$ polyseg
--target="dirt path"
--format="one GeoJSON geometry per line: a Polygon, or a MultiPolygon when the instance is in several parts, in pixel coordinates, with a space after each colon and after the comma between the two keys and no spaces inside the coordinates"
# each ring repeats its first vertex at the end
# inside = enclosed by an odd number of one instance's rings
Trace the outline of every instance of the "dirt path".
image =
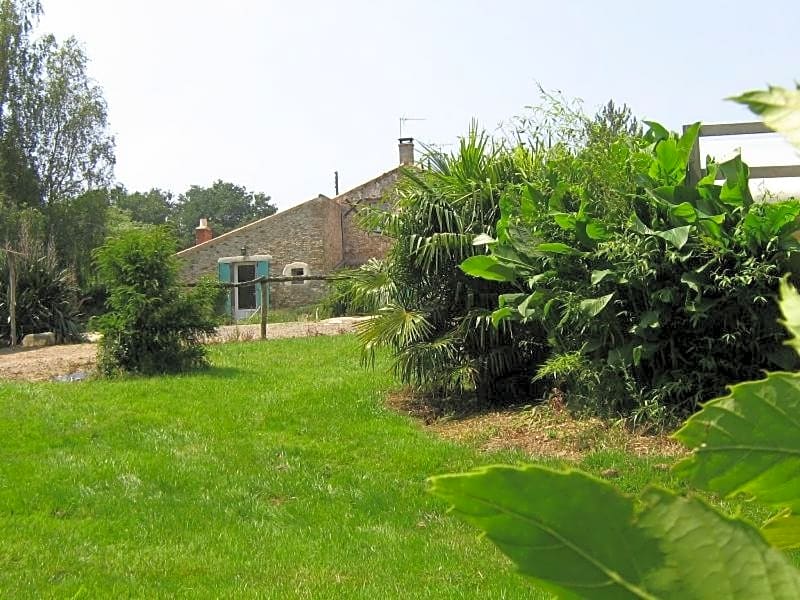
{"type": "MultiPolygon", "coordinates": [[[[0,349],[0,380],[7,379],[30,381],[47,381],[59,376],[80,372],[90,371],[95,367],[97,347],[95,343],[86,343],[21,350],[0,349]]],[[[342,317],[313,322],[296,322],[267,324],[267,339],[306,337],[321,335],[335,335],[353,332],[360,318],[342,317]]],[[[214,337],[208,340],[209,343],[221,343],[233,341],[256,340],[260,339],[260,325],[245,325],[220,327],[214,337]]]]}

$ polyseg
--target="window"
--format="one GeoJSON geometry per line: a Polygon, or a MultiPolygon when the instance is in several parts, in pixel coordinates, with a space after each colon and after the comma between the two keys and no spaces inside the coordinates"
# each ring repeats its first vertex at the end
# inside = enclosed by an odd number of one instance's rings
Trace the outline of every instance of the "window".
{"type": "MultiPolygon", "coordinates": [[[[292,262],[284,266],[282,273],[284,277],[291,277],[308,276],[312,274],[308,264],[303,262],[292,262]]],[[[293,280],[285,282],[285,285],[304,285],[309,282],[306,280],[293,280]]]]}

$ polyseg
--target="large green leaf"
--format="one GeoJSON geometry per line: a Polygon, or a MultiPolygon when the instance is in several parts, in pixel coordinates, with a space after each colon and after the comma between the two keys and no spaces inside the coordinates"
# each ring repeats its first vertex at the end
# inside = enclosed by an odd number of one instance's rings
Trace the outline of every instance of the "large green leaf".
{"type": "Polygon", "coordinates": [[[644,121],[645,124],[649,126],[649,130],[647,133],[655,142],[660,141],[669,138],[670,132],[663,126],[659,123],[654,121],[644,121]]]}
{"type": "Polygon", "coordinates": [[[536,579],[539,585],[563,598],[585,597],[615,599],[654,597],[641,587],[647,573],[665,564],[665,559],[652,539],[634,525],[634,502],[611,486],[580,472],[562,473],[535,466],[523,468],[495,466],[464,474],[439,476],[431,479],[431,492],[453,505],[457,514],[480,529],[516,563],[521,572],[536,579]]]}
{"type": "Polygon", "coordinates": [[[730,387],[730,395],[708,402],[700,412],[691,417],[674,436],[695,453],[676,466],[677,473],[687,478],[694,486],[716,492],[726,497],[741,493],[748,494],[771,506],[788,506],[795,510],[800,509],[800,390],[800,374],[772,373],[764,380],[743,383],[730,387]]]}
{"type": "Polygon", "coordinates": [[[649,576],[646,585],[659,598],[737,599],[751,598],[776,599],[800,597],[800,572],[792,564],[788,557],[768,545],[758,530],[746,521],[727,517],[697,498],[686,498],[664,490],[651,488],[645,491],[642,498],[647,506],[640,514],[637,524],[648,534],[659,540],[659,546],[667,556],[667,566],[649,576]]]}
{"type": "Polygon", "coordinates": [[[583,300],[580,304],[580,309],[587,317],[593,317],[599,314],[608,304],[612,299],[614,295],[614,292],[601,297],[583,300]]]}
{"type": "Polygon", "coordinates": [[[653,179],[658,180],[670,176],[679,169],[680,157],[676,140],[671,138],[660,141],[655,148],[655,155],[656,159],[651,166],[649,173],[653,179]]]}
{"type": "Polygon", "coordinates": [[[581,254],[581,252],[563,243],[557,242],[552,242],[548,243],[541,243],[536,246],[536,251],[546,253],[573,255],[581,254]]]}
{"type": "Polygon", "coordinates": [[[575,229],[576,219],[575,215],[570,213],[558,212],[551,213],[554,220],[560,228],[568,231],[572,231],[575,229]]]}
{"type": "Polygon", "coordinates": [[[509,306],[505,306],[498,309],[492,312],[491,316],[492,322],[495,327],[498,327],[501,322],[513,316],[518,314],[516,310],[509,306]]]}
{"type": "Polygon", "coordinates": [[[527,296],[518,306],[517,309],[520,315],[524,318],[528,318],[536,314],[538,308],[544,304],[544,302],[548,299],[546,294],[542,291],[538,290],[527,296]]]}
{"type": "Polygon", "coordinates": [[[689,223],[693,223],[697,220],[698,214],[696,208],[687,202],[683,202],[670,210],[671,215],[677,218],[679,218],[689,223]]]}
{"type": "Polygon", "coordinates": [[[702,287],[707,286],[708,282],[707,277],[703,274],[696,271],[687,271],[681,275],[681,282],[687,285],[691,289],[698,293],[702,293],[702,287]]]}
{"type": "Polygon", "coordinates": [[[616,278],[616,273],[612,270],[607,269],[603,270],[596,270],[591,273],[591,284],[596,285],[603,281],[607,278],[616,278]]]}
{"type": "Polygon", "coordinates": [[[766,523],[762,528],[762,533],[769,543],[776,547],[784,549],[795,549],[800,548],[800,516],[793,514],[789,511],[778,515],[766,523]]]}
{"type": "Polygon", "coordinates": [[[676,249],[680,250],[687,242],[692,227],[690,224],[685,226],[678,227],[668,230],[655,232],[654,235],[663,239],[673,245],[676,249]]]}
{"type": "Polygon", "coordinates": [[[463,272],[469,275],[493,281],[509,282],[516,280],[516,273],[512,268],[498,263],[496,259],[491,256],[485,255],[477,255],[466,259],[461,263],[460,267],[463,272]]]}
{"type": "Polygon", "coordinates": [[[655,232],[652,229],[642,222],[638,215],[634,212],[632,212],[630,217],[629,224],[632,230],[638,233],[646,235],[651,235],[655,232]]]}
{"type": "Polygon", "coordinates": [[[747,105],[753,112],[761,116],[768,127],[784,135],[791,143],[800,148],[800,86],[795,90],[772,86],[765,90],[749,91],[731,100],[747,105]]]}
{"type": "Polygon", "coordinates": [[[604,223],[596,219],[591,219],[587,221],[585,230],[587,235],[593,240],[600,241],[605,241],[610,239],[610,235],[604,223]]]}
{"type": "Polygon", "coordinates": [[[580,472],[559,472],[534,465],[522,468],[495,466],[464,474],[433,477],[431,491],[452,504],[457,514],[480,529],[516,563],[520,571],[560,598],[618,599],[635,598],[660,599],[725,598],[736,599],[800,597],[800,574],[785,556],[768,545],[755,528],[743,521],[727,518],[697,499],[686,499],[663,490],[649,489],[639,512],[634,499],[622,494],[607,483],[580,472]]]}
{"type": "Polygon", "coordinates": [[[749,187],[749,167],[742,161],[741,155],[737,155],[729,160],[719,165],[719,168],[725,178],[725,182],[720,191],[720,200],[726,204],[735,207],[742,206],[749,207],[754,202],[749,187]]]}

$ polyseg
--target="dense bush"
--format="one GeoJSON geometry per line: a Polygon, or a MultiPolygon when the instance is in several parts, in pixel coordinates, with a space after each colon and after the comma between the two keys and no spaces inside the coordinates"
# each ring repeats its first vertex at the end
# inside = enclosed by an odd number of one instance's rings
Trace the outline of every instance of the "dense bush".
{"type": "MultiPolygon", "coordinates": [[[[79,290],[73,274],[60,266],[52,244],[46,244],[36,238],[27,227],[23,226],[20,237],[13,248],[21,254],[15,255],[16,287],[16,300],[17,342],[28,333],[54,332],[59,343],[77,341],[81,339],[81,322],[79,290]]],[[[9,259],[6,253],[0,251],[0,340],[10,343],[9,268],[9,259]]]]}
{"type": "MultiPolygon", "coordinates": [[[[797,472],[797,457],[800,450],[800,373],[775,372],[765,378],[732,386],[729,394],[705,404],[674,436],[692,452],[673,469],[692,486],[726,499],[744,496],[770,515],[760,527],[738,515],[730,516],[699,498],[650,485],[637,498],[624,493],[611,484],[578,471],[557,471],[539,466],[518,467],[492,466],[470,473],[433,477],[431,491],[454,505],[454,512],[481,529],[541,590],[560,598],[747,598],[796,599],[800,594],[800,574],[792,557],[784,552],[800,549],[800,488],[797,472]]],[[[800,91],[771,88],[765,92],[751,92],[739,98],[800,148],[800,91]]],[[[800,352],[800,296],[790,285],[781,284],[781,308],[791,347],[800,352]]],[[[750,221],[768,237],[778,238],[780,208],[763,208],[750,221]]],[[[684,246],[690,237],[678,231],[665,237],[676,246],[684,246]]],[[[719,241],[717,228],[711,227],[713,239],[719,241]]]]}
{"type": "Polygon", "coordinates": [[[541,393],[543,382],[533,381],[534,374],[547,355],[549,346],[544,328],[508,321],[493,323],[492,316],[500,299],[517,290],[512,282],[474,279],[457,268],[464,259],[483,252],[471,242],[477,237],[496,236],[497,227],[506,227],[500,218],[504,207],[513,202],[521,190],[550,186],[554,165],[584,181],[597,202],[620,213],[634,184],[628,152],[637,145],[639,126],[626,107],[618,108],[611,103],[592,120],[581,113],[573,105],[545,94],[544,107],[516,120],[503,138],[495,140],[473,129],[452,155],[430,152],[421,169],[408,172],[399,187],[399,197],[391,213],[369,221],[395,240],[387,260],[368,265],[342,286],[339,298],[343,306],[352,300],[379,309],[377,318],[362,326],[360,338],[368,354],[377,346],[388,346],[395,358],[395,370],[402,380],[423,391],[448,396],[459,401],[476,395],[482,402],[509,403],[541,393]],[[581,153],[581,161],[575,162],[575,152],[581,153]]]}
{"type": "Polygon", "coordinates": [[[100,279],[108,289],[107,312],[94,321],[102,335],[99,351],[99,367],[104,374],[112,374],[119,371],[146,374],[179,371],[205,365],[205,351],[201,343],[201,337],[214,331],[214,307],[219,288],[212,282],[205,282],[187,293],[179,287],[177,276],[176,242],[164,228],[130,230],[116,239],[111,239],[94,253],[100,279]]]}
{"type": "Polygon", "coordinates": [[[790,271],[800,255],[800,246],[796,239],[800,202],[754,203],[748,187],[748,168],[738,157],[722,164],[708,163],[709,174],[698,183],[686,182],[687,162],[699,128],[698,123],[681,138],[652,123],[647,154],[636,144],[616,148],[630,178],[612,204],[590,193],[580,169],[585,155],[557,149],[554,160],[545,160],[541,173],[503,203],[495,240],[488,240],[492,255],[471,258],[462,265],[468,273],[518,285],[516,293],[502,296],[494,322],[516,321],[546,330],[553,353],[538,373],[564,388],[570,397],[600,409],[659,417],[690,412],[702,402],[722,393],[727,383],[757,376],[765,368],[797,368],[799,359],[782,345],[787,335],[776,322],[777,310],[773,302],[782,273],[790,271]]]}

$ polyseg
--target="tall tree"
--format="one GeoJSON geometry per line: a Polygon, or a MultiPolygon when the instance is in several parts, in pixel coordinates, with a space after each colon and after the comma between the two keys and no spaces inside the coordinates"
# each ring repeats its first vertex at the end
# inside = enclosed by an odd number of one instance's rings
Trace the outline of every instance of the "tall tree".
{"type": "Polygon", "coordinates": [[[163,225],[172,219],[176,207],[172,204],[172,193],[158,188],[153,188],[147,192],[137,192],[129,193],[123,188],[116,188],[113,200],[114,206],[129,213],[133,221],[141,223],[156,225],[163,225]]]}
{"type": "Polygon", "coordinates": [[[73,270],[81,288],[85,288],[94,280],[92,260],[92,251],[103,244],[109,232],[110,192],[104,188],[88,191],[68,201],[53,203],[46,207],[47,214],[50,225],[49,237],[58,252],[63,265],[73,270]]]}
{"type": "Polygon", "coordinates": [[[114,162],[114,139],[108,132],[107,107],[101,88],[89,78],[87,71],[87,56],[76,40],[70,37],[60,46],[52,35],[47,35],[35,44],[24,84],[22,146],[38,176],[42,200],[47,204],[79,195],[88,190],[107,185],[111,180],[114,162]]]}
{"type": "MultiPolygon", "coordinates": [[[[40,211],[50,222],[49,232],[52,236],[60,230],[62,239],[81,238],[80,224],[65,221],[65,215],[83,213],[82,201],[71,211],[67,207],[55,208],[56,203],[69,203],[87,191],[105,186],[110,181],[114,162],[114,142],[108,131],[106,105],[101,88],[87,76],[87,55],[73,37],[59,45],[51,34],[36,40],[31,36],[42,11],[41,0],[0,0],[0,207],[9,222],[14,213],[31,208],[40,211]]],[[[9,227],[4,233],[6,239],[14,237],[14,229],[9,227]]]]}
{"type": "Polygon", "coordinates": [[[31,33],[41,13],[41,4],[39,0],[0,0],[0,195],[4,198],[5,210],[12,211],[24,206],[38,206],[40,197],[37,178],[30,159],[21,147],[21,132],[23,128],[23,104],[25,75],[33,61],[31,33]]]}
{"type": "Polygon", "coordinates": [[[274,214],[277,210],[270,197],[262,193],[249,192],[245,187],[218,180],[210,187],[193,186],[178,198],[177,207],[177,225],[181,244],[185,247],[194,244],[194,230],[197,226],[200,218],[208,218],[216,234],[224,233],[254,220],[274,214]]]}

